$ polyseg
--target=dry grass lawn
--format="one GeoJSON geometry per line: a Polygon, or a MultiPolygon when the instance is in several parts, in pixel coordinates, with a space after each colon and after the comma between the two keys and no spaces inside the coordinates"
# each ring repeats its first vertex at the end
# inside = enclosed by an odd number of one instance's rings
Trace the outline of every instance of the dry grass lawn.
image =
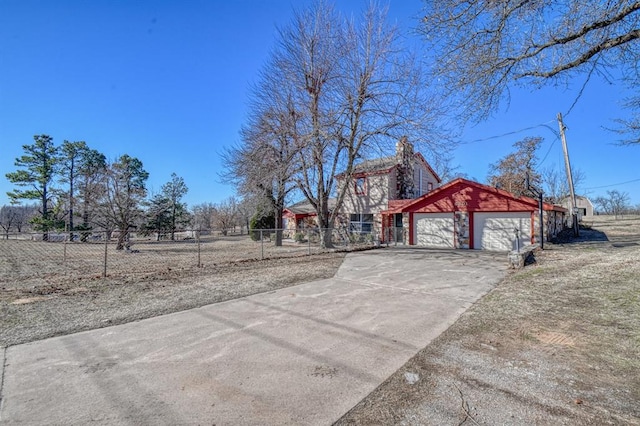
{"type": "Polygon", "coordinates": [[[54,336],[128,322],[232,299],[333,276],[344,258],[344,252],[322,252],[311,246],[312,257],[308,255],[309,245],[290,242],[281,247],[252,241],[246,236],[210,239],[201,244],[199,258],[197,244],[194,240],[175,242],[137,242],[132,248],[135,252],[115,251],[115,245],[109,245],[107,253],[107,276],[103,278],[104,262],[104,244],[69,243],[20,240],[0,240],[0,346],[15,345],[54,336]]]}
{"type": "Polygon", "coordinates": [[[381,424],[434,425],[483,424],[577,424],[619,424],[638,425],[640,419],[640,217],[630,217],[617,220],[609,217],[597,217],[585,223],[593,230],[582,230],[580,239],[547,245],[545,251],[537,255],[537,263],[511,274],[430,345],[420,352],[395,374],[339,421],[338,424],[376,425],[381,424]]]}
{"type": "Polygon", "coordinates": [[[74,282],[102,278],[105,271],[105,260],[107,278],[133,281],[162,277],[168,273],[200,274],[218,266],[237,262],[260,260],[264,258],[279,258],[303,256],[311,253],[316,254],[322,252],[317,245],[298,244],[288,240],[280,247],[276,247],[274,242],[268,241],[264,243],[253,241],[246,235],[223,237],[204,237],[200,244],[195,239],[176,241],[154,241],[150,238],[135,240],[131,246],[132,251],[115,250],[115,240],[111,241],[106,248],[104,242],[71,243],[34,241],[26,239],[0,239],[0,286],[3,290],[16,289],[31,289],[35,287],[49,288],[58,286],[65,287],[74,282]]]}

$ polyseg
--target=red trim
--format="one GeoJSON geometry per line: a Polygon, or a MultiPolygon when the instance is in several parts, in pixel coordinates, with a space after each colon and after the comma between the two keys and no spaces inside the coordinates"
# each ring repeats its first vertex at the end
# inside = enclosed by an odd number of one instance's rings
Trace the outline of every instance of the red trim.
{"type": "Polygon", "coordinates": [[[530,244],[534,244],[535,242],[535,213],[537,212],[531,212],[531,218],[530,223],[531,221],[530,238],[530,244]]]}
{"type": "MultiPolygon", "coordinates": [[[[402,212],[448,212],[453,210],[478,211],[489,211],[496,209],[495,211],[538,211],[538,200],[523,196],[519,197],[506,191],[464,179],[458,178],[416,199],[411,200],[402,206],[396,205],[395,209],[390,206],[389,210],[398,210],[402,212]]],[[[543,209],[549,211],[567,211],[562,207],[544,203],[543,209]]]]}
{"type": "Polygon", "coordinates": [[[474,245],[474,228],[475,214],[472,212],[467,212],[469,219],[469,249],[471,250],[475,248],[474,245]]]}
{"type": "Polygon", "coordinates": [[[359,177],[354,177],[353,182],[354,188],[354,192],[356,196],[365,196],[367,192],[367,181],[366,176],[363,176],[359,177]],[[359,185],[359,181],[362,181],[362,185],[359,185]]]}

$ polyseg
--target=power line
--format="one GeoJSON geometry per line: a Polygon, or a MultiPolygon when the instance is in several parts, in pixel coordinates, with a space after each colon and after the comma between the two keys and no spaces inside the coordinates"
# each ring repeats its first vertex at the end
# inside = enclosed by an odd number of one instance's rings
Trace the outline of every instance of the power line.
{"type": "Polygon", "coordinates": [[[557,136],[557,132],[547,125],[555,120],[550,120],[550,121],[521,129],[512,131],[502,134],[498,135],[490,136],[486,138],[478,139],[470,141],[465,141],[459,143],[462,144],[468,144],[486,141],[496,139],[530,130],[540,127],[545,127],[553,132],[557,136]]]}
{"type": "Polygon", "coordinates": [[[539,165],[542,165],[548,156],[556,141],[558,141],[558,140],[557,136],[553,141],[544,157],[543,158],[540,162],[539,165]]]}
{"type": "Polygon", "coordinates": [[[584,188],[584,190],[589,190],[605,188],[622,185],[626,184],[640,181],[640,178],[636,179],[624,182],[613,184],[601,186],[596,187],[584,188]]]}

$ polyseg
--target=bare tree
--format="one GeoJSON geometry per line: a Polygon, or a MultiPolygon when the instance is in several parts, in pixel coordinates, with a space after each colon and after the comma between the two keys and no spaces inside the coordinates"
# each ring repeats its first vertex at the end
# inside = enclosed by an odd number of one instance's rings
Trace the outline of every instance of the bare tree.
{"type": "Polygon", "coordinates": [[[623,215],[629,208],[629,197],[628,193],[615,190],[606,191],[607,196],[599,196],[594,199],[594,202],[603,213],[615,216],[616,219],[623,215]]]}
{"type": "Polygon", "coordinates": [[[240,193],[250,197],[269,200],[269,209],[274,211],[276,220],[276,246],[282,246],[282,217],[288,194],[295,189],[294,175],[299,169],[298,161],[294,161],[297,154],[297,145],[295,140],[296,114],[290,103],[278,98],[278,83],[265,77],[261,86],[254,89],[252,113],[242,131],[242,145],[227,150],[223,156],[227,171],[226,176],[228,181],[234,182],[240,193]]]}
{"type": "Polygon", "coordinates": [[[386,12],[373,5],[358,19],[346,19],[325,3],[317,2],[307,9],[297,12],[289,25],[279,30],[279,43],[263,76],[268,81],[277,82],[281,99],[287,99],[286,108],[277,110],[288,115],[289,137],[293,139],[295,158],[299,170],[295,175],[296,186],[316,210],[318,226],[326,231],[321,234],[321,245],[331,246],[331,229],[349,185],[336,188],[336,175],[340,172],[348,184],[351,179],[355,160],[378,154],[383,146],[390,147],[405,134],[413,140],[431,141],[426,145],[437,153],[436,144],[442,140],[438,134],[436,102],[427,96],[426,90],[429,86],[409,49],[401,45],[397,30],[386,25],[386,12]],[[336,196],[336,208],[329,209],[329,199],[336,196]]]}
{"type": "Polygon", "coordinates": [[[38,207],[30,205],[25,206],[19,205],[11,205],[9,206],[5,205],[0,208],[0,227],[5,235],[5,239],[8,239],[9,235],[12,231],[19,233],[22,232],[24,225],[28,223],[30,219],[38,215],[38,207]]]}
{"type": "Polygon", "coordinates": [[[212,229],[215,214],[216,210],[214,205],[211,203],[201,203],[203,204],[193,205],[192,210],[193,226],[198,230],[204,230],[208,231],[212,229]]]}
{"type": "Polygon", "coordinates": [[[214,223],[214,227],[221,231],[223,235],[227,235],[228,231],[237,225],[237,203],[235,197],[231,197],[223,201],[214,205],[215,211],[213,218],[214,223]]]}
{"type": "Polygon", "coordinates": [[[0,227],[3,231],[5,235],[5,239],[9,239],[9,234],[15,226],[17,219],[17,209],[13,206],[2,206],[0,209],[0,227]]]}
{"type": "Polygon", "coordinates": [[[105,190],[99,204],[100,214],[104,221],[102,224],[107,230],[115,228],[119,231],[116,249],[121,250],[125,248],[125,243],[129,230],[143,214],[141,203],[146,195],[145,183],[149,175],[143,168],[142,161],[124,154],[115,162],[109,165],[106,175],[105,190]]]}
{"type": "Polygon", "coordinates": [[[453,165],[453,155],[447,150],[442,152],[443,155],[434,156],[429,162],[433,167],[434,170],[438,175],[443,182],[447,182],[456,178],[468,178],[468,176],[460,171],[460,165],[453,165]]]}
{"type": "Polygon", "coordinates": [[[528,194],[529,190],[527,184],[527,178],[529,185],[540,189],[542,181],[541,175],[536,170],[537,161],[536,152],[543,138],[538,137],[528,137],[514,144],[515,151],[509,154],[490,166],[488,181],[490,185],[494,186],[518,195],[528,194]]]}
{"type": "MultiPolygon", "coordinates": [[[[623,145],[631,145],[640,144],[640,96],[632,96],[626,100],[624,106],[631,111],[630,118],[624,119],[621,118],[614,120],[618,125],[618,127],[612,130],[622,135],[624,137],[619,141],[623,145]]],[[[640,79],[636,79],[636,84],[640,84],[640,79]]]]}
{"type": "MultiPolygon", "coordinates": [[[[559,171],[557,167],[551,166],[541,170],[541,175],[543,186],[545,201],[554,204],[560,203],[564,199],[570,195],[568,182],[564,172],[559,171]]],[[[575,190],[578,191],[580,187],[586,179],[584,172],[581,170],[576,168],[572,168],[572,179],[575,190]]]]}
{"type": "Polygon", "coordinates": [[[242,199],[237,205],[237,214],[238,224],[242,227],[249,231],[251,217],[252,218],[260,208],[260,206],[264,203],[264,199],[262,197],[249,195],[245,195],[242,199]]]}
{"type": "Polygon", "coordinates": [[[18,233],[23,232],[24,227],[30,223],[34,217],[38,216],[39,211],[37,205],[15,205],[10,207],[14,213],[14,217],[13,224],[15,229],[18,233]]]}
{"type": "MultiPolygon", "coordinates": [[[[428,51],[435,52],[434,73],[453,96],[459,99],[467,118],[481,119],[493,112],[509,93],[509,87],[514,84],[538,88],[546,84],[566,84],[577,76],[583,76],[586,84],[594,72],[613,80],[611,71],[616,68],[622,71],[621,83],[626,82],[635,90],[639,81],[638,56],[640,52],[640,2],[625,0],[598,1],[586,0],[562,0],[542,1],[520,0],[490,1],[480,0],[424,0],[424,17],[420,30],[424,36],[428,51]]],[[[636,117],[632,122],[636,124],[636,132],[638,122],[636,117]]]]}

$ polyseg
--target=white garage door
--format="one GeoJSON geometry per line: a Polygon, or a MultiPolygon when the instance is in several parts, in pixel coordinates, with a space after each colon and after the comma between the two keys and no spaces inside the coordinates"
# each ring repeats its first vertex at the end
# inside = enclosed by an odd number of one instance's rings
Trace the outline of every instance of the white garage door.
{"type": "Polygon", "coordinates": [[[441,248],[454,248],[454,218],[452,213],[422,213],[414,215],[414,240],[417,245],[428,247],[441,248]]]}
{"type": "Polygon", "coordinates": [[[519,247],[529,244],[531,240],[531,212],[493,212],[491,213],[474,213],[474,248],[493,251],[508,251],[515,250],[517,246],[515,229],[519,229],[519,247]]]}

